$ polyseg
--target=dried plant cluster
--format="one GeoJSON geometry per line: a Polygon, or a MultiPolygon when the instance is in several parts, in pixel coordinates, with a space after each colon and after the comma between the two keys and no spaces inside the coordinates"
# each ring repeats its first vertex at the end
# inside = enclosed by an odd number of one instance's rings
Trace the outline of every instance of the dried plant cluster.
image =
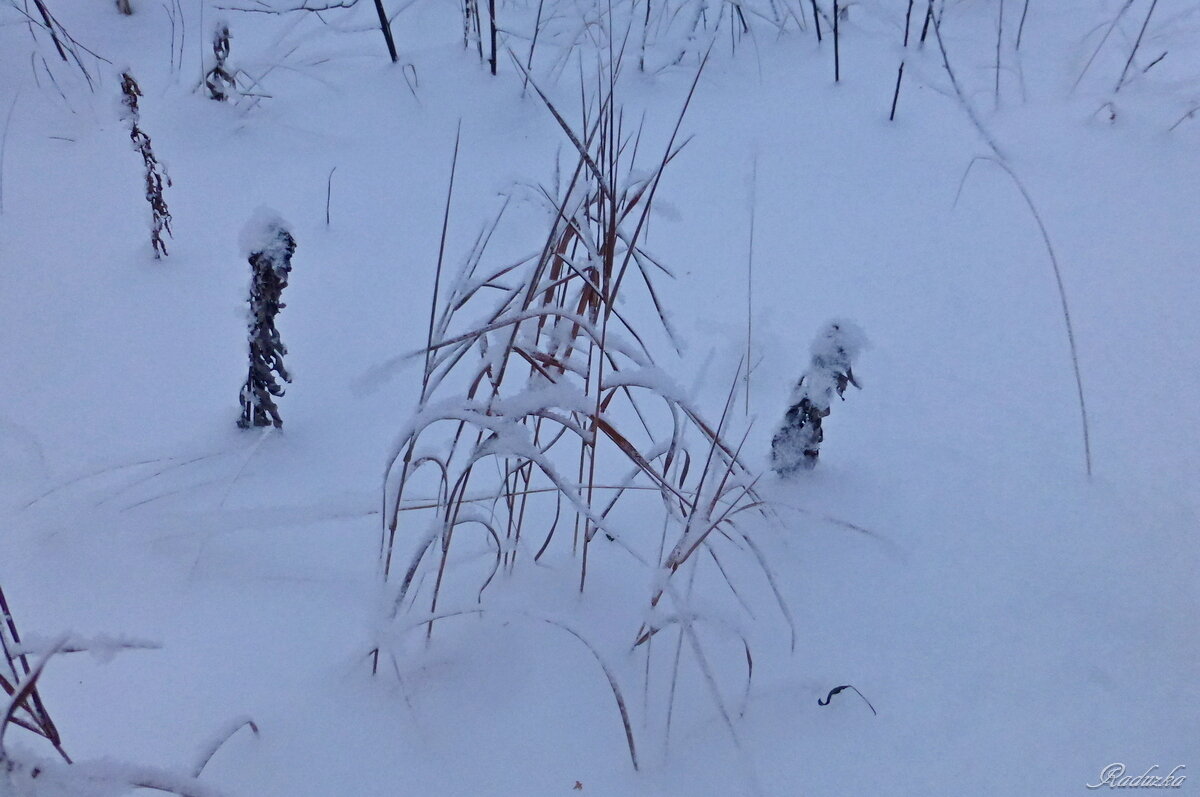
{"type": "Polygon", "coordinates": [[[168,254],[163,235],[173,236],[171,225],[172,218],[163,195],[163,186],[171,186],[170,178],[154,154],[150,137],[140,128],[140,112],[137,98],[143,95],[134,77],[128,71],[121,75],[122,101],[125,121],[130,125],[130,139],[142,157],[144,165],[145,197],[152,210],[151,241],[156,259],[168,254]]]}
{"type": "Polygon", "coordinates": [[[264,228],[250,233],[262,237],[258,245],[248,258],[253,272],[249,300],[249,365],[247,378],[240,393],[242,412],[238,425],[242,428],[273,426],[280,429],[283,422],[273,398],[284,395],[284,387],[277,381],[276,376],[289,383],[291,378],[282,360],[287,351],[275,326],[275,319],[279,311],[287,306],[281,301],[282,291],[287,285],[296,243],[292,235],[278,219],[268,221],[264,228]]]}
{"type": "Polygon", "coordinates": [[[226,64],[230,53],[231,41],[231,35],[228,25],[222,22],[217,24],[214,30],[212,45],[214,57],[214,66],[206,73],[205,84],[210,98],[217,101],[227,101],[232,93],[236,92],[236,80],[234,74],[230,72],[226,64]]]}
{"type": "MultiPolygon", "coordinates": [[[[614,98],[616,71],[575,130],[538,90],[579,156],[564,186],[541,191],[552,220],[537,256],[490,270],[482,266],[484,248],[499,219],[480,237],[458,273],[444,287],[441,262],[430,319],[418,408],[396,442],[384,479],[384,519],[379,556],[391,621],[399,631],[423,627],[427,638],[443,618],[491,611],[483,600],[500,575],[551,560],[578,573],[573,583],[584,592],[599,539],[605,552],[642,571],[651,587],[640,612],[630,616],[628,657],[644,656],[648,681],[653,638],[670,627],[677,631],[673,664],[666,660],[672,705],[682,644],[695,654],[732,732],[732,711],[714,681],[690,602],[692,590],[714,586],[728,596],[738,594],[721,557],[744,557],[766,576],[764,587],[775,583],[757,545],[736,523],[742,514],[761,509],[751,472],[739,458],[740,445],[725,438],[732,391],[720,422],[709,423],[656,364],[641,322],[625,299],[639,285],[638,302],[671,337],[656,279],[669,272],[642,247],[648,218],[665,169],[682,148],[676,142],[683,111],[663,155],[647,173],[634,168],[641,131],[627,132],[614,98]],[[483,579],[467,584],[455,580],[452,553],[479,540],[472,530],[482,532],[492,564],[483,579]],[[616,520],[628,503],[640,520],[634,527],[616,520]],[[695,576],[702,558],[706,563],[712,582],[695,576]],[[416,613],[417,623],[398,621],[401,612],[416,613]],[[400,546],[412,553],[405,563],[396,562],[400,546]],[[412,495],[420,489],[436,491],[436,499],[412,495]],[[548,527],[532,524],[553,517],[548,527]],[[460,318],[482,319],[464,326],[460,318]]],[[[633,765],[639,764],[623,682],[581,629],[573,629],[554,614],[566,607],[543,607],[547,613],[523,616],[562,628],[588,647],[602,667],[618,704],[633,765]]]]}

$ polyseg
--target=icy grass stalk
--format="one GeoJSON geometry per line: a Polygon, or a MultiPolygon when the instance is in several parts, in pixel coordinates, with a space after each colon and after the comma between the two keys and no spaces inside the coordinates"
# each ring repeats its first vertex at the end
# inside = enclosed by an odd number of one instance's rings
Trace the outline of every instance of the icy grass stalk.
{"type": "Polygon", "coordinates": [[[173,237],[171,226],[172,218],[163,196],[164,185],[168,187],[172,185],[170,178],[154,154],[150,138],[140,127],[140,114],[138,99],[142,93],[136,81],[129,72],[124,72],[121,77],[123,119],[130,125],[130,138],[143,159],[145,174],[145,197],[152,210],[151,241],[156,260],[168,254],[162,234],[173,237]]]}

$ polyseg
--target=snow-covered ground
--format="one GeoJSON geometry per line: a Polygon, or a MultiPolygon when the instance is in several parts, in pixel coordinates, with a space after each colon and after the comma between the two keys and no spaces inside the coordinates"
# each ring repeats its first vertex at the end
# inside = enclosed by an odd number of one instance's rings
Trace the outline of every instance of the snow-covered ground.
{"type": "MultiPolygon", "coordinates": [[[[71,756],[188,773],[232,720],[253,717],[260,734],[239,731],[211,758],[199,781],[226,795],[669,795],[1084,794],[1106,765],[1200,769],[1200,369],[1199,121],[1184,116],[1200,102],[1200,6],[1170,1],[1154,10],[1120,90],[1114,92],[1151,3],[1098,0],[1031,1],[1015,48],[1024,2],[1006,0],[998,100],[995,85],[997,0],[939,1],[952,84],[934,33],[917,45],[925,2],[916,2],[907,54],[902,0],[852,2],[839,24],[840,80],[836,85],[828,15],[818,45],[808,2],[791,4],[782,33],[769,22],[771,3],[745,5],[750,34],[730,37],[730,7],[713,4],[695,42],[668,30],[638,70],[639,46],[629,43],[618,94],[645,170],[661,158],[711,36],[716,40],[679,132],[689,142],[663,173],[644,244],[675,276],[655,283],[684,351],[675,353],[646,299],[634,291],[621,309],[642,318],[657,362],[715,422],[748,350],[752,376],[739,384],[728,422],[769,512],[743,514],[740,529],[760,547],[795,622],[795,640],[755,566],[729,562],[746,594],[700,590],[694,600],[721,703],[686,645],[667,735],[669,628],[648,684],[642,650],[629,647],[658,582],[599,534],[584,594],[568,542],[495,577],[477,613],[442,619],[427,646],[418,611],[384,624],[378,561],[385,458],[418,404],[420,357],[379,378],[380,366],[424,346],[455,133],[462,126],[445,259],[456,266],[506,199],[513,198],[484,258],[495,267],[540,249],[549,223],[533,192],[574,166],[572,145],[502,47],[524,62],[540,8],[546,33],[533,57],[533,79],[574,124],[608,49],[601,21],[574,31],[572,19],[605,20],[607,4],[499,2],[502,52],[496,77],[462,43],[460,9],[446,0],[390,1],[401,64],[389,64],[372,3],[314,13],[267,14],[135,0],[129,18],[104,1],[45,0],[68,32],[112,64],[84,55],[95,89],[25,24],[25,2],[0,3],[0,330],[0,581],[22,633],[44,644],[64,632],[99,640],[97,655],[61,654],[48,662],[39,690],[71,756]],[[247,266],[238,233],[263,204],[289,221],[298,245],[278,324],[294,379],[280,402],[284,431],[238,430],[238,389],[245,376],[247,266]],[[834,402],[818,467],[783,482],[768,472],[770,442],[818,328],[830,317],[852,318],[872,341],[854,367],[863,387],[834,402]],[[141,122],[174,183],[164,194],[174,218],[168,258],[152,259],[140,159],[119,116],[119,66],[141,82],[141,122]],[[212,24],[222,14],[233,30],[231,64],[258,80],[236,105],[211,102],[198,88],[212,24]],[[1087,478],[1078,397],[1055,272],[1037,217],[1044,224],[1068,298],[1090,427],[1092,478],[1087,478]],[[601,660],[624,690],[641,763],[636,773],[601,660]],[[896,121],[887,120],[900,59],[906,62],[896,121]],[[116,639],[161,645],[107,655],[116,639]],[[743,638],[755,652],[748,688],[743,638]],[[387,641],[376,676],[370,651],[387,641]]],[[[465,611],[491,560],[482,544],[449,568],[465,611]]],[[[613,519],[633,541],[657,548],[662,522],[644,523],[636,504],[613,519]]],[[[54,752],[20,727],[1,739],[24,760],[54,752]]],[[[405,562],[422,529],[406,526],[398,545],[405,562]]],[[[534,547],[552,518],[530,519],[534,547]]]]}

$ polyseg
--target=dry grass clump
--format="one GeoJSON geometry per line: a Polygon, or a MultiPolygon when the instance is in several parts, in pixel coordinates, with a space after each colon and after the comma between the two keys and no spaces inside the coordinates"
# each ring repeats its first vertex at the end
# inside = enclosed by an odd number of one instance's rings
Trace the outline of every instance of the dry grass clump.
{"type": "MultiPolygon", "coordinates": [[[[774,580],[755,543],[736,524],[740,516],[762,506],[754,491],[755,477],[739,458],[740,444],[726,438],[732,390],[720,421],[709,423],[657,366],[643,326],[646,315],[672,339],[657,279],[669,271],[642,246],[648,219],[666,167],[680,151],[679,128],[695,87],[694,81],[664,152],[648,172],[635,169],[642,129],[628,131],[615,98],[619,61],[605,74],[604,87],[573,128],[535,83],[530,82],[571,143],[577,156],[572,172],[555,191],[541,189],[551,220],[538,254],[524,261],[485,270],[482,255],[500,217],[479,237],[458,273],[446,280],[440,255],[425,349],[418,408],[398,438],[384,476],[383,524],[379,558],[393,622],[403,609],[418,616],[401,628],[424,628],[427,639],[442,618],[491,612],[483,600],[499,574],[552,556],[575,567],[577,590],[585,592],[598,534],[615,545],[603,546],[639,575],[632,581],[655,584],[630,629],[629,656],[645,655],[649,679],[651,640],[668,627],[679,632],[671,671],[670,706],[679,667],[678,647],[687,641],[727,721],[732,722],[695,625],[702,620],[690,605],[699,559],[711,559],[734,598],[742,600],[722,557],[749,557],[774,589],[774,580]],[[473,601],[465,606],[448,603],[454,553],[468,528],[483,534],[491,563],[481,581],[456,588],[473,601]],[[397,562],[398,539],[405,528],[416,537],[408,562],[397,562]],[[636,502],[637,528],[617,522],[618,508],[636,502]],[[418,483],[437,495],[414,498],[418,483]],[[618,302],[639,286],[636,299],[618,302]]],[[[533,611],[563,607],[532,607],[522,616],[558,626],[586,644],[603,669],[620,710],[632,761],[638,766],[633,731],[621,683],[585,632],[533,611]]],[[[753,660],[742,636],[747,663],[753,660]]]]}

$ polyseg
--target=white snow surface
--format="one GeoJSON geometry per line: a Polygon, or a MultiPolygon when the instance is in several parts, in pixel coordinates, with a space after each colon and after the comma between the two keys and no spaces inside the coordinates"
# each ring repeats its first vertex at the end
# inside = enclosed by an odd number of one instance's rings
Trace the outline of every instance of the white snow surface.
{"type": "Polygon", "coordinates": [[[277,211],[265,206],[258,206],[242,228],[238,238],[239,247],[241,255],[246,258],[255,253],[267,251],[277,246],[280,230],[289,230],[288,225],[277,211]]]}
{"type": "MultiPolygon", "coordinates": [[[[1176,793],[1200,790],[1200,273],[1195,212],[1200,156],[1200,18],[1194,4],[1160,3],[1120,90],[1114,92],[1148,5],[1114,0],[1032,2],[1016,49],[1021,3],[1007,2],[996,91],[997,2],[945,2],[941,36],[962,93],[999,152],[991,148],[962,107],[933,34],[919,47],[920,2],[903,50],[905,2],[844,3],[836,85],[828,17],[818,45],[808,3],[792,4],[783,32],[746,5],[751,33],[731,39],[729,6],[711,4],[705,20],[723,20],[656,196],[645,245],[672,273],[654,283],[683,352],[674,347],[649,299],[631,288],[619,311],[640,321],[655,361],[607,382],[682,395],[715,425],[729,402],[725,431],[755,473],[767,471],[770,438],[822,321],[851,317],[873,341],[854,365],[868,380],[825,421],[820,465],[785,484],[766,474],[756,484],[766,514],[743,513],[724,566],[738,596],[704,558],[694,593],[650,607],[652,594],[687,582],[635,561],[660,550],[657,492],[623,503],[593,540],[583,594],[568,514],[543,558],[532,560],[556,516],[553,497],[533,502],[514,568],[494,575],[487,500],[470,503],[447,567],[445,601],[430,609],[430,575],[391,619],[399,578],[379,584],[383,462],[417,410],[424,348],[455,134],[462,127],[443,273],[454,274],[511,195],[484,259],[496,267],[541,249],[549,218],[530,187],[569,180],[573,147],[503,50],[495,78],[463,42],[456,4],[388,2],[402,63],[389,63],[371,2],[320,13],[240,13],[215,0],[161,6],[144,0],[125,18],[109,2],[45,1],[68,32],[111,63],[129,63],[142,88],[140,122],[175,182],[166,192],[175,234],[167,259],[150,257],[141,163],[115,110],[119,73],[88,55],[94,90],[12,3],[0,10],[0,579],[31,652],[44,640],[104,641],[116,658],[55,655],[40,678],[41,695],[79,769],[70,774],[41,739],[12,726],[2,740],[17,762],[43,762],[46,778],[0,775],[0,794],[127,793],[114,779],[248,797],[443,795],[1084,795],[1109,764],[1194,773],[1176,793]],[[261,436],[235,428],[245,364],[246,258],[266,217],[243,228],[262,204],[280,209],[299,245],[278,328],[297,378],[279,402],[286,429],[261,436]],[[210,102],[198,89],[216,15],[227,16],[246,93],[235,105],[210,102]],[[1089,417],[1093,476],[1086,477],[1078,399],[1054,268],[1024,189],[1046,228],[1069,302],[1089,417]],[[646,646],[631,647],[641,621],[658,624],[651,681],[643,691],[646,646]],[[260,731],[229,736],[193,783],[195,756],[248,717],[260,731]],[[622,689],[642,766],[634,772],[611,683],[622,689]],[[751,555],[759,550],[795,623],[794,639],[751,555]],[[682,650],[668,735],[669,663],[682,650]],[[906,64],[895,122],[887,120],[900,59],[906,64]],[[123,650],[129,640],[154,640],[162,649],[123,650]]],[[[668,143],[708,39],[659,38],[638,70],[638,25],[619,83],[627,135],[640,119],[639,174],[650,176],[668,143]]],[[[531,77],[574,125],[581,119],[578,53],[594,85],[599,7],[548,3],[531,77]]],[[[502,41],[524,66],[538,5],[501,1],[502,41]]],[[[440,534],[422,518],[401,528],[397,572],[440,534]]],[[[505,398],[516,412],[580,400],[574,389],[551,387],[505,398]]],[[[495,419],[497,451],[528,450],[528,432],[495,419]]],[[[655,440],[671,436],[656,406],[646,419],[655,440]]],[[[426,492],[405,495],[415,505],[439,493],[430,467],[426,492]]],[[[680,21],[703,18],[695,2],[678,4],[680,21]]],[[[484,418],[482,405],[460,405],[453,417],[484,418]]],[[[502,276],[483,295],[513,288],[502,276]]]]}

